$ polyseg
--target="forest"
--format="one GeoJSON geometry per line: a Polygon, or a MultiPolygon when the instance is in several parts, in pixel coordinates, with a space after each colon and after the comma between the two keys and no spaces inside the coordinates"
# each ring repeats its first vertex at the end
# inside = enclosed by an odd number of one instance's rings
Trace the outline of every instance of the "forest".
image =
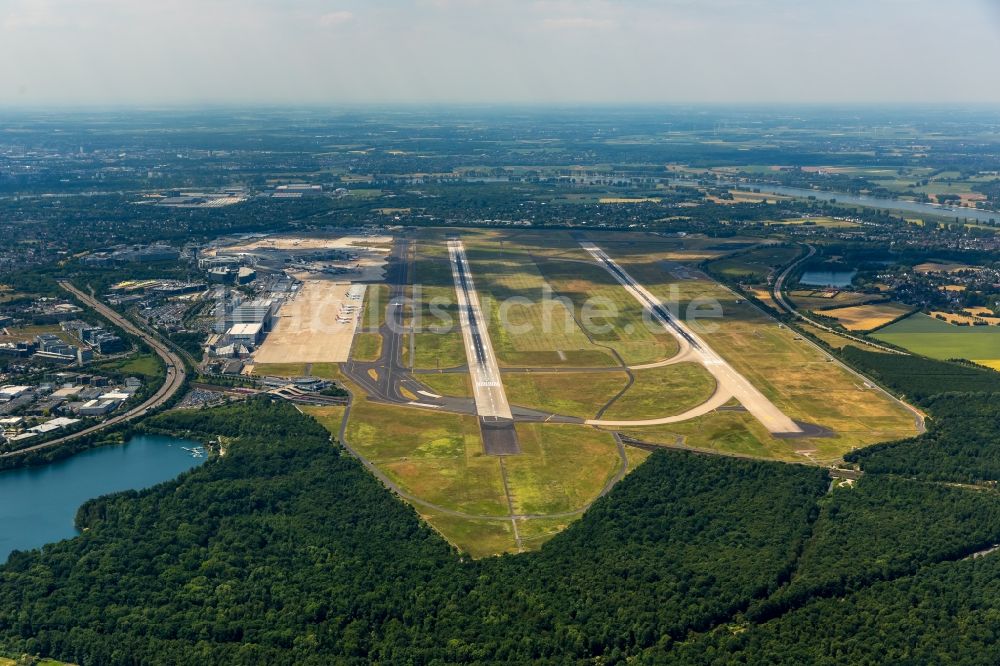
{"type": "MultiPolygon", "coordinates": [[[[455,550],[374,479],[317,424],[287,404],[259,398],[211,409],[164,412],[148,427],[206,441],[221,435],[231,442],[226,455],[152,489],[97,498],[78,512],[80,537],[13,555],[0,572],[0,652],[40,654],[83,664],[172,663],[564,663],[568,661],[710,663],[863,663],[920,653],[930,661],[954,644],[955,631],[982,642],[993,635],[999,603],[968,587],[973,576],[984,586],[1000,582],[995,557],[966,559],[1000,542],[1000,494],[987,485],[974,489],[936,482],[932,473],[884,473],[867,454],[857,459],[866,472],[857,483],[832,482],[818,468],[658,451],[574,524],[534,554],[474,560],[455,550]],[[914,641],[914,617],[922,618],[937,641],[914,641]],[[880,644],[859,638],[877,631],[888,638],[880,644]],[[871,622],[860,628],[846,609],[871,622]],[[957,627],[954,611],[968,622],[957,627]]],[[[916,392],[926,372],[965,374],[969,368],[924,360],[862,353],[851,361],[877,367],[884,382],[916,392]]],[[[985,394],[924,395],[922,402],[933,416],[931,431],[911,445],[932,448],[946,431],[960,436],[966,420],[954,418],[948,399],[988,408],[985,394]]],[[[906,443],[878,450],[904,470],[906,443]]],[[[976,456],[969,450],[964,473],[957,461],[951,474],[968,473],[976,456]]]]}

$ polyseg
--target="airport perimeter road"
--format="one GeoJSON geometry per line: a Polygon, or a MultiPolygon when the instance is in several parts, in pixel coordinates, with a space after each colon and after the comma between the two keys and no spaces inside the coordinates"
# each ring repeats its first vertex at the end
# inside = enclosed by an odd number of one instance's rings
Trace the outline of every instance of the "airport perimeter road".
{"type": "MultiPolygon", "coordinates": [[[[802,428],[782,412],[754,386],[685,324],[670,313],[651,292],[637,282],[601,249],[593,243],[581,241],[581,246],[631,294],[670,333],[677,339],[681,347],[680,354],[689,355],[698,360],[717,379],[719,392],[731,394],[774,435],[796,435],[804,433],[802,428]]],[[[622,422],[603,423],[599,421],[588,421],[587,424],[621,426],[622,422]]]]}
{"type": "Polygon", "coordinates": [[[78,432],[46,442],[14,451],[0,454],[3,458],[21,455],[63,444],[69,441],[103,430],[117,424],[141,417],[165,403],[183,386],[186,378],[186,370],[180,357],[156,336],[137,327],[111,308],[65,281],[59,281],[60,286],[71,293],[102,316],[130,334],[142,339],[164,362],[166,369],[166,379],[154,395],[141,404],[125,413],[110,418],[101,423],[78,432]]]}

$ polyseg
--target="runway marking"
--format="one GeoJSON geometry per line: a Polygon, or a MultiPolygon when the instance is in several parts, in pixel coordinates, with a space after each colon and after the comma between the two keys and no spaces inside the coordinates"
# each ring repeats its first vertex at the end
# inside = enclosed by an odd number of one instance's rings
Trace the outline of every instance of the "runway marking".
{"type": "Polygon", "coordinates": [[[426,391],[418,390],[417,393],[426,397],[438,399],[443,397],[440,395],[434,394],[426,391]]]}
{"type": "Polygon", "coordinates": [[[485,322],[462,241],[448,240],[448,249],[457,298],[460,321],[470,374],[472,378],[477,415],[512,420],[513,416],[502,384],[500,371],[485,322]]]}
{"type": "Polygon", "coordinates": [[[440,409],[440,405],[411,401],[406,404],[411,406],[427,408],[440,409]]]}

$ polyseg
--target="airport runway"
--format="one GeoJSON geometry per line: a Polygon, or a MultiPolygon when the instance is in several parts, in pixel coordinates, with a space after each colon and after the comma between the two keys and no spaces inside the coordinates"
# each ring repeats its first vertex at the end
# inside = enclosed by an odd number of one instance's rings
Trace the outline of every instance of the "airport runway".
{"type": "MultiPolygon", "coordinates": [[[[668,311],[655,296],[633,278],[596,245],[587,241],[580,241],[581,246],[631,294],[644,306],[663,327],[677,339],[680,346],[678,356],[689,356],[701,363],[718,381],[717,397],[728,394],[735,398],[774,435],[800,434],[804,431],[797,423],[787,416],[685,324],[668,311]]],[[[604,422],[590,419],[589,425],[625,426],[625,422],[604,422]]],[[[661,420],[667,424],[672,421],[661,420]]]]}
{"type": "Polygon", "coordinates": [[[500,371],[485,322],[463,244],[458,240],[448,240],[448,246],[452,272],[454,280],[460,321],[469,370],[471,376],[477,415],[479,416],[485,451],[490,454],[505,455],[519,452],[512,412],[504,390],[500,371]]]}

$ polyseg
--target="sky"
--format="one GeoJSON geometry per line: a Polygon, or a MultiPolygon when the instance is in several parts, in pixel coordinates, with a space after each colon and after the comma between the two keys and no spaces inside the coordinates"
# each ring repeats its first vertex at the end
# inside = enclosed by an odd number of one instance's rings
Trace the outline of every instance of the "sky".
{"type": "Polygon", "coordinates": [[[802,103],[1000,103],[1000,0],[0,0],[0,106],[155,106],[213,104],[314,105],[406,103],[539,104],[802,103]]]}

